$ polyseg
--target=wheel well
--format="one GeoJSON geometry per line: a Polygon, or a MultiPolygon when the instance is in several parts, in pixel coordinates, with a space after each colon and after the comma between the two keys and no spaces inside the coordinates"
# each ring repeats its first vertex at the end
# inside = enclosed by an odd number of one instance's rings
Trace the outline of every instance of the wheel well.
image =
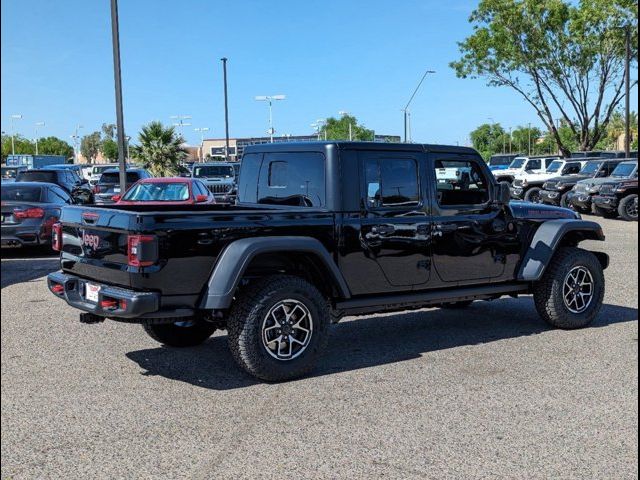
{"type": "Polygon", "coordinates": [[[596,231],[588,230],[572,230],[565,234],[560,242],[559,247],[576,247],[582,242],[586,240],[595,240],[597,241],[602,240],[596,231]]]}
{"type": "Polygon", "coordinates": [[[252,259],[244,273],[241,284],[269,275],[280,274],[285,274],[294,275],[303,278],[312,284],[322,292],[326,297],[340,296],[331,273],[318,256],[307,252],[272,252],[259,254],[252,259]]]}

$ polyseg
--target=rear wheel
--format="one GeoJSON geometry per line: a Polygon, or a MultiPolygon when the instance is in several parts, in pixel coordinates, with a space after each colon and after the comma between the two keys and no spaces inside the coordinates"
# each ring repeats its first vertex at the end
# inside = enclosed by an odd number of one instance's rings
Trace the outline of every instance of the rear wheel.
{"type": "Polygon", "coordinates": [[[621,218],[627,221],[638,221],[638,195],[634,194],[623,198],[620,202],[618,210],[621,218]]]}
{"type": "Polygon", "coordinates": [[[541,188],[535,187],[533,187],[527,191],[524,197],[524,200],[528,202],[535,203],[541,203],[541,188]]]}
{"type": "Polygon", "coordinates": [[[250,374],[260,379],[268,381],[281,381],[293,379],[307,374],[316,364],[328,340],[328,330],[330,322],[330,307],[316,287],[303,279],[294,276],[278,275],[266,277],[249,286],[235,301],[228,320],[228,341],[231,352],[238,365],[250,374]]]}
{"type": "Polygon", "coordinates": [[[176,318],[173,323],[156,323],[154,319],[150,319],[143,324],[143,328],[148,335],[155,340],[167,346],[176,347],[189,347],[199,345],[208,339],[216,331],[216,325],[202,322],[197,322],[193,319],[189,318],[176,318]]]}
{"type": "Polygon", "coordinates": [[[562,248],[556,253],[540,281],[534,287],[534,300],[538,312],[547,323],[556,328],[569,329],[583,328],[592,323],[602,307],[605,289],[605,281],[603,269],[598,259],[594,254],[578,248],[562,248]]]}

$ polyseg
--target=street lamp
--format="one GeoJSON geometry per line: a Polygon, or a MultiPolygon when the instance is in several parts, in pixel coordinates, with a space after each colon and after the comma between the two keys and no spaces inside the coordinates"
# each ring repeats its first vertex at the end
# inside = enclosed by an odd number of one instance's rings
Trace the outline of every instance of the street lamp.
{"type": "Polygon", "coordinates": [[[81,125],[76,125],[74,134],[70,136],[73,140],[74,144],[74,163],[78,163],[78,145],[79,135],[78,133],[79,129],[83,128],[83,126],[81,125]]]}
{"type": "Polygon", "coordinates": [[[14,120],[21,119],[22,119],[22,115],[20,114],[14,114],[10,116],[11,122],[11,135],[12,151],[12,155],[15,155],[15,143],[14,139],[15,135],[14,124],[14,120]]]}
{"type": "Polygon", "coordinates": [[[185,126],[191,126],[191,123],[185,123],[184,120],[188,120],[192,118],[191,115],[173,115],[170,118],[178,121],[174,123],[173,122],[173,126],[178,127],[180,130],[180,134],[184,139],[183,131],[185,126]]]}
{"type": "Polygon", "coordinates": [[[35,128],[35,154],[38,155],[38,127],[45,126],[45,122],[37,122],[34,124],[35,128]]]}
{"type": "Polygon", "coordinates": [[[408,109],[410,105],[428,74],[435,74],[436,72],[432,70],[426,70],[423,76],[405,107],[402,111],[403,111],[404,115],[404,142],[407,143],[408,115],[408,109]]]}
{"type": "Polygon", "coordinates": [[[351,116],[350,118],[350,113],[346,111],[341,111],[337,113],[343,117],[349,117],[349,125],[348,123],[349,129],[349,141],[353,141],[352,121],[351,116]]]}
{"type": "Polygon", "coordinates": [[[201,148],[200,146],[201,154],[201,161],[204,161],[204,132],[210,131],[209,127],[198,127],[193,129],[195,130],[193,131],[199,132],[201,137],[201,148]]]}
{"type": "Polygon", "coordinates": [[[270,96],[256,96],[255,99],[257,101],[264,101],[268,102],[269,108],[269,128],[268,132],[270,137],[270,142],[273,144],[275,131],[273,127],[273,121],[272,106],[274,101],[280,101],[286,99],[286,95],[274,95],[270,96]]]}
{"type": "MultiPolygon", "coordinates": [[[[318,141],[322,140],[321,139],[321,132],[323,128],[326,124],[326,121],[322,119],[318,119],[315,123],[311,124],[311,127],[315,129],[317,136],[318,141]]],[[[324,133],[324,139],[327,140],[327,132],[325,128],[324,133]]]]}
{"type": "Polygon", "coordinates": [[[531,124],[529,121],[528,126],[528,155],[531,156],[531,124]]]}

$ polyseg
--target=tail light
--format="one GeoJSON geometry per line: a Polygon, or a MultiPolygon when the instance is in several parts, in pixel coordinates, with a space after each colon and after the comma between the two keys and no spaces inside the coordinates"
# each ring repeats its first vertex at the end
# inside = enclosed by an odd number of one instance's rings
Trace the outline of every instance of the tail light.
{"type": "Polygon", "coordinates": [[[63,246],[62,237],[62,227],[61,223],[55,223],[52,227],[52,249],[55,251],[61,251],[63,246]]]}
{"type": "Polygon", "coordinates": [[[62,295],[64,292],[64,286],[61,284],[54,284],[53,286],[52,284],[51,290],[54,294],[58,295],[62,295]]]}
{"type": "Polygon", "coordinates": [[[141,267],[153,265],[158,260],[158,244],[157,237],[153,235],[128,235],[128,266],[141,267]]]}
{"type": "Polygon", "coordinates": [[[30,208],[25,210],[21,210],[15,209],[13,212],[14,217],[18,219],[37,218],[43,218],[46,212],[41,208],[30,208]]]}
{"type": "Polygon", "coordinates": [[[101,189],[100,191],[100,186],[97,184],[93,186],[93,193],[95,194],[100,193],[101,189]]]}

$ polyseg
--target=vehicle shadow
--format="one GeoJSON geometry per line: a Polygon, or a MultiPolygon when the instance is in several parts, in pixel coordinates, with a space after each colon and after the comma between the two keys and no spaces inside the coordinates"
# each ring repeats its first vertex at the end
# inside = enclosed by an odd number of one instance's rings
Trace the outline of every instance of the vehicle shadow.
{"type": "MultiPolygon", "coordinates": [[[[435,351],[465,346],[480,345],[496,341],[540,334],[551,330],[537,315],[530,299],[513,300],[509,299],[490,303],[478,302],[465,311],[437,310],[381,315],[342,323],[333,327],[327,351],[311,376],[320,376],[409,360],[435,351]]],[[[216,336],[201,346],[184,349],[160,347],[130,352],[125,355],[135,362],[144,370],[143,375],[160,376],[215,390],[226,390],[251,386],[259,382],[243,372],[235,365],[227,346],[225,336],[216,336]]],[[[637,309],[605,304],[598,319],[591,328],[599,328],[618,323],[637,321],[638,317],[637,309]]]]}
{"type": "Polygon", "coordinates": [[[0,288],[4,288],[17,283],[28,282],[45,276],[49,273],[59,269],[59,260],[58,255],[54,252],[50,253],[40,249],[9,249],[2,251],[2,260],[0,270],[0,288]]]}

